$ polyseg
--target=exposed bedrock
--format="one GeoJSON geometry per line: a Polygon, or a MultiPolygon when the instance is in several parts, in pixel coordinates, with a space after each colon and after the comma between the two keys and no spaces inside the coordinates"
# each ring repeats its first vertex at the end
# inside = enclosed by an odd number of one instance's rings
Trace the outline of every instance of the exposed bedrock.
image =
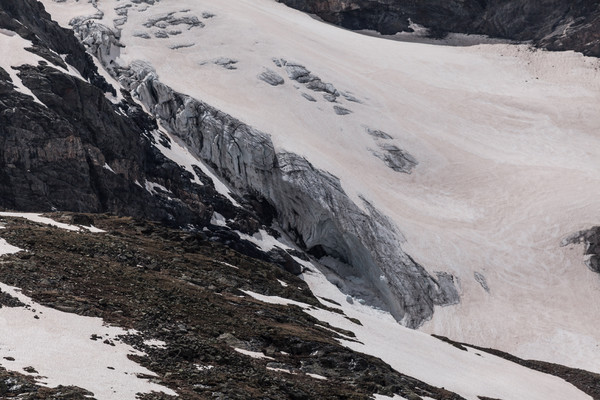
{"type": "Polygon", "coordinates": [[[450,275],[439,273],[437,279],[429,275],[424,269],[401,250],[399,240],[401,236],[392,223],[365,201],[366,212],[357,206],[344,192],[337,178],[312,166],[307,160],[293,153],[276,151],[269,136],[202,102],[174,91],[160,82],[151,67],[144,63],[133,63],[130,67],[119,70],[121,83],[135,94],[168,131],[182,139],[197,156],[209,164],[240,193],[264,198],[277,209],[278,223],[300,246],[318,256],[328,255],[342,261],[335,272],[345,278],[359,278],[382,298],[394,316],[408,326],[416,327],[432,316],[434,306],[456,303],[459,296],[450,275]]]}
{"type": "Polygon", "coordinates": [[[190,181],[191,174],[164,156],[155,146],[156,121],[126,94],[118,105],[105,92],[117,93],[99,74],[92,57],[70,31],[52,21],[39,2],[32,0],[0,0],[0,28],[13,32],[33,43],[29,51],[47,60],[37,63],[33,54],[31,59],[36,65],[15,66],[17,77],[0,68],[0,208],[28,211],[68,210],[86,212],[109,212],[161,221],[177,225],[209,223],[213,210],[218,208],[220,198],[209,185],[197,185],[190,181]],[[68,73],[67,63],[76,68],[87,81],[68,73]],[[19,89],[21,84],[31,90],[36,99],[19,89]],[[162,186],[165,191],[151,190],[162,186]]]}
{"type": "Polygon", "coordinates": [[[564,239],[562,243],[563,246],[570,244],[577,244],[581,243],[585,245],[584,258],[585,263],[590,270],[596,273],[600,274],[600,227],[597,226],[586,230],[578,232],[564,239]]]}
{"type": "Polygon", "coordinates": [[[0,207],[28,211],[70,210],[88,212],[112,212],[180,224],[193,221],[199,223],[209,221],[210,214],[200,198],[203,188],[192,185],[189,178],[179,166],[167,159],[153,146],[150,132],[157,124],[135,104],[123,102],[118,106],[111,103],[99,89],[81,80],[65,74],[50,66],[21,66],[19,70],[20,80],[31,89],[45,106],[35,103],[31,97],[14,90],[11,83],[0,75],[0,207]],[[148,182],[166,187],[171,192],[152,195],[144,186],[148,182]]]}
{"type": "Polygon", "coordinates": [[[575,50],[591,56],[600,56],[600,3],[588,0],[501,0],[497,1],[479,0],[425,0],[421,1],[403,0],[276,0],[293,8],[318,15],[326,21],[351,29],[373,29],[385,34],[411,31],[411,22],[427,27],[433,36],[441,36],[449,32],[472,34],[480,34],[522,41],[532,41],[542,47],[552,50],[575,50]]]}
{"type": "Polygon", "coordinates": [[[22,37],[32,42],[32,46],[29,50],[54,64],[66,69],[65,61],[75,68],[86,79],[93,85],[106,92],[115,93],[114,89],[98,74],[98,70],[91,57],[86,51],[85,47],[75,38],[70,30],[61,27],[55,22],[51,20],[50,16],[45,10],[42,4],[34,0],[1,0],[0,5],[0,27],[13,31],[22,37]],[[64,62],[60,55],[65,55],[64,62]]]}

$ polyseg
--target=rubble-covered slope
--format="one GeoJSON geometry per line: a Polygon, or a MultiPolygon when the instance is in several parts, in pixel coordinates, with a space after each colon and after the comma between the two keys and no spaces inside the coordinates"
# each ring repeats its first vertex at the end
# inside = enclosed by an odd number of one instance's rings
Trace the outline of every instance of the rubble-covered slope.
{"type": "MultiPolygon", "coordinates": [[[[135,330],[109,340],[104,335],[83,337],[84,341],[112,350],[110,341],[127,343],[142,352],[129,358],[149,369],[145,375],[163,386],[164,393],[143,394],[144,399],[193,399],[215,398],[228,399],[266,398],[271,399],[367,399],[372,393],[427,396],[442,400],[458,400],[462,397],[398,373],[380,360],[345,348],[335,339],[354,335],[312,318],[300,308],[262,303],[245,294],[244,290],[285,297],[318,308],[331,309],[314,297],[305,282],[275,266],[242,255],[225,246],[209,241],[205,234],[184,232],[141,220],[95,215],[52,214],[57,221],[91,223],[106,233],[87,233],[41,225],[22,218],[2,218],[2,239],[21,248],[21,252],[3,257],[0,272],[1,284],[20,288],[39,305],[25,313],[31,327],[41,330],[50,311],[41,310],[42,305],[72,315],[101,318],[112,325],[135,330]]],[[[116,356],[96,359],[80,366],[67,355],[54,354],[54,363],[45,364],[41,361],[68,333],[59,331],[69,326],[64,321],[62,326],[54,326],[56,343],[39,343],[34,335],[20,347],[5,346],[6,339],[0,340],[0,398],[53,399],[87,399],[86,393],[98,399],[133,400],[133,394],[126,395],[116,378],[93,377],[90,373],[100,374],[102,370],[122,375],[116,356]],[[49,380],[67,385],[77,381],[82,388],[49,389],[39,383],[49,380]],[[99,391],[96,381],[116,387],[121,392],[99,391]],[[24,362],[33,368],[10,373],[5,370],[24,362]],[[56,373],[53,369],[74,370],[79,377],[68,378],[68,373],[56,373]],[[89,366],[107,362],[95,371],[89,366]]],[[[5,316],[6,307],[21,308],[5,286],[0,291],[0,322],[5,316]]],[[[76,344],[71,350],[80,357],[86,357],[76,344]]],[[[5,324],[0,330],[0,339],[5,335],[5,324]]],[[[128,383],[135,387],[135,376],[128,383]]]]}
{"type": "Polygon", "coordinates": [[[347,304],[343,295],[316,270],[307,271],[301,279],[272,264],[253,259],[213,241],[203,233],[178,230],[142,220],[97,214],[52,213],[44,216],[22,213],[2,213],[0,220],[0,313],[2,345],[0,349],[0,394],[1,398],[126,400],[131,399],[255,399],[372,399],[374,393],[376,399],[449,400],[493,398],[549,400],[594,398],[597,379],[593,374],[563,367],[547,368],[549,375],[493,355],[493,351],[447,343],[420,332],[402,327],[386,314],[358,304],[347,304]],[[563,380],[576,382],[578,389],[563,380]],[[317,298],[311,291],[322,293],[317,298]]]}

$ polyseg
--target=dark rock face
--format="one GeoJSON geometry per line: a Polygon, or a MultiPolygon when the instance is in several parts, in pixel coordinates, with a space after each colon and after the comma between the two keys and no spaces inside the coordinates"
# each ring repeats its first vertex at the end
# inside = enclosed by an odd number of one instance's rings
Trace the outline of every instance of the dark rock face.
{"type": "Polygon", "coordinates": [[[392,34],[402,31],[410,31],[409,19],[416,23],[431,27],[443,22],[439,29],[449,31],[458,31],[458,27],[465,25],[481,12],[482,6],[476,0],[468,1],[455,0],[445,1],[418,1],[396,0],[279,0],[278,1],[299,10],[315,14],[327,21],[351,29],[373,29],[385,34],[392,34]]]}
{"type": "Polygon", "coordinates": [[[8,73],[0,69],[0,207],[29,211],[47,211],[55,209],[96,212],[109,212],[142,217],[182,225],[191,223],[206,224],[212,214],[202,199],[211,199],[207,192],[214,196],[214,189],[190,183],[190,173],[169,160],[154,147],[151,133],[157,129],[156,122],[130,99],[114,104],[106,98],[105,92],[115,92],[98,73],[89,55],[69,30],[65,30],[49,20],[49,16],[37,1],[0,1],[0,28],[13,30],[35,44],[30,51],[50,61],[36,66],[26,65],[18,67],[18,75],[24,85],[30,88],[43,105],[15,89],[8,73]],[[63,73],[67,65],[55,54],[69,54],[65,59],[93,84],[63,73]],[[168,189],[170,193],[151,193],[144,186],[146,181],[157,183],[168,189]]]}
{"type": "Polygon", "coordinates": [[[30,97],[13,90],[9,82],[0,82],[0,90],[2,94],[0,118],[0,206],[12,209],[44,211],[54,209],[100,212],[110,211],[130,215],[144,216],[158,220],[169,220],[173,223],[206,219],[205,208],[197,194],[193,196],[193,189],[181,168],[168,160],[152,146],[151,140],[142,134],[157,126],[148,118],[140,118],[140,111],[135,105],[123,103],[120,107],[131,114],[132,118],[116,113],[117,107],[108,101],[98,88],[48,66],[21,66],[19,75],[21,79],[48,108],[34,102],[30,97]],[[135,182],[143,184],[147,179],[170,188],[182,201],[168,201],[164,196],[154,196],[135,182]]]}
{"type": "Polygon", "coordinates": [[[552,50],[575,50],[591,56],[600,56],[600,3],[589,0],[543,0],[539,1],[519,0],[501,0],[497,1],[477,0],[451,0],[447,1],[435,0],[414,1],[408,0],[277,0],[299,10],[315,14],[327,21],[351,29],[372,29],[384,34],[392,34],[402,31],[411,32],[410,21],[429,28],[431,36],[442,36],[449,32],[472,34],[480,34],[521,41],[532,41],[539,46],[552,50]]]}
{"type": "Polygon", "coordinates": [[[585,258],[585,262],[589,269],[594,272],[600,274],[600,227],[595,227],[588,230],[578,232],[563,240],[562,245],[576,244],[583,243],[585,247],[584,254],[585,258]]]}
{"type": "Polygon", "coordinates": [[[0,5],[0,28],[8,29],[15,32],[25,39],[30,40],[33,44],[31,51],[47,59],[54,64],[66,69],[64,62],[57,54],[67,54],[65,60],[78,71],[86,79],[91,83],[104,91],[109,91],[115,94],[115,90],[98,73],[97,68],[93,62],[91,56],[87,54],[85,49],[73,35],[71,31],[61,27],[51,20],[51,16],[46,12],[42,4],[34,0],[1,0],[0,5]]]}

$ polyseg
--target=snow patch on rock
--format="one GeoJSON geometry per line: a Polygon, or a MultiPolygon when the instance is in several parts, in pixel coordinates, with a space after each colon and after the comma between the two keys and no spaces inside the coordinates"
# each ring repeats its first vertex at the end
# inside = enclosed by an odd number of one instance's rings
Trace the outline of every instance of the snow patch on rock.
{"type": "Polygon", "coordinates": [[[153,373],[130,360],[127,355],[142,355],[138,351],[120,341],[119,336],[131,333],[120,328],[106,326],[100,318],[85,317],[59,311],[35,303],[16,288],[0,283],[0,290],[25,303],[26,307],[0,307],[0,365],[10,370],[21,372],[26,367],[31,366],[38,372],[35,376],[38,383],[50,387],[61,385],[74,385],[93,392],[97,400],[135,400],[138,393],[160,392],[170,395],[178,395],[173,391],[167,388],[140,378],[136,375],[157,376],[153,373]],[[90,340],[91,337],[101,337],[103,340],[90,340]],[[103,343],[107,338],[114,346],[103,343]],[[7,361],[5,357],[10,357],[12,361],[7,361]]]}

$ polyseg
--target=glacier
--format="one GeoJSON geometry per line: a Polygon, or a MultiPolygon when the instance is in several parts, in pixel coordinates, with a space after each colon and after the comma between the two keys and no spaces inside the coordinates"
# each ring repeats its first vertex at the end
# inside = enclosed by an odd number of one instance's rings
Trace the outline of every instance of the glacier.
{"type": "Polygon", "coordinates": [[[336,272],[346,278],[359,275],[366,279],[397,319],[424,332],[446,335],[456,340],[499,348],[525,358],[545,360],[600,372],[597,296],[600,290],[600,278],[585,266],[579,245],[560,246],[562,238],[596,225],[600,219],[597,195],[600,189],[598,151],[599,60],[572,52],[550,53],[522,45],[499,43],[458,47],[406,42],[352,32],[328,25],[271,0],[185,1],[96,1],[92,3],[44,0],[49,12],[64,26],[72,26],[89,49],[123,86],[137,91],[139,99],[159,120],[165,129],[182,139],[190,152],[211,165],[226,183],[241,193],[254,189],[279,206],[279,223],[293,239],[344,262],[336,272]],[[272,60],[292,60],[346,96],[311,89],[272,60]],[[393,145],[418,161],[409,175],[390,168],[377,153],[393,145]],[[258,78],[268,69],[282,77],[284,84],[272,85],[258,78]],[[300,199],[290,199],[285,184],[299,190],[300,199]],[[206,123],[205,134],[199,136],[197,126],[206,123]],[[422,288],[406,288],[407,281],[422,288]],[[385,132],[378,138],[369,132],[385,132]]]}

